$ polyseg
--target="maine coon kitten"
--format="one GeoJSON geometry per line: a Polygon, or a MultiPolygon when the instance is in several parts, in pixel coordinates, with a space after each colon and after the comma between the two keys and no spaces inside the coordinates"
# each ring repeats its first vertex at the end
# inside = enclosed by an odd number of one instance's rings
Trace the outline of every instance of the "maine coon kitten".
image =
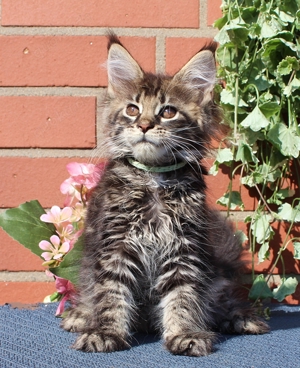
{"type": "Polygon", "coordinates": [[[129,348],[131,333],[137,330],[160,331],[166,347],[171,353],[195,356],[207,355],[211,352],[216,330],[228,333],[244,333],[257,334],[267,332],[269,327],[238,299],[235,278],[242,265],[240,259],[241,245],[230,224],[206,205],[204,171],[200,163],[205,155],[209,141],[221,119],[220,109],[214,103],[212,95],[216,77],[214,54],[216,46],[213,42],[198,53],[173,77],[145,73],[122,45],[115,35],[111,35],[109,40],[108,67],[107,125],[109,156],[109,162],[104,175],[90,199],[86,221],[85,246],[77,304],[62,322],[63,329],[79,333],[73,348],[81,350],[95,352],[109,352],[129,348]]]}

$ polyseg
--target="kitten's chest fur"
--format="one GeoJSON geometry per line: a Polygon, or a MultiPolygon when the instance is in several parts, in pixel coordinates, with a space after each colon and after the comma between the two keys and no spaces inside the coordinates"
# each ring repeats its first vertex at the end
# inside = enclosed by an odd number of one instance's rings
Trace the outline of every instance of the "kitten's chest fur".
{"type": "MultiPolygon", "coordinates": [[[[183,251],[182,246],[183,241],[188,249],[193,239],[192,233],[195,223],[199,227],[200,214],[203,203],[204,194],[200,191],[191,189],[190,184],[185,183],[184,178],[179,181],[176,176],[166,179],[164,175],[143,173],[131,168],[120,166],[110,172],[107,179],[101,185],[100,191],[105,194],[98,197],[96,192],[94,196],[95,207],[103,209],[101,216],[104,222],[104,234],[109,240],[106,245],[108,250],[112,245],[111,240],[119,237],[124,251],[131,255],[136,261],[136,265],[139,269],[137,275],[144,287],[150,290],[155,282],[162,266],[166,260],[183,251]],[[97,198],[103,203],[97,203],[97,198]]],[[[112,252],[121,252],[115,248],[112,252]]],[[[101,215],[95,213],[96,217],[101,215]]]]}

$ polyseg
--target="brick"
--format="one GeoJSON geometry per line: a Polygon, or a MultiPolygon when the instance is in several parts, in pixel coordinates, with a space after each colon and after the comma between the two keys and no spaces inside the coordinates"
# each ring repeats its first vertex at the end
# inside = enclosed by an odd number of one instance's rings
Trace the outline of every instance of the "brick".
{"type": "Polygon", "coordinates": [[[100,0],[96,1],[92,0],[52,0],[51,2],[42,0],[2,0],[2,25],[7,26],[65,26],[130,27],[163,27],[168,28],[172,27],[181,28],[198,28],[199,24],[199,0],[189,0],[188,7],[185,0],[151,0],[151,6],[148,0],[129,0],[125,1],[113,0],[100,0]]]}
{"type": "Polygon", "coordinates": [[[56,291],[54,282],[0,282],[0,305],[8,303],[22,303],[26,304],[41,303],[47,295],[51,295],[52,293],[56,291]]]}
{"type": "Polygon", "coordinates": [[[43,271],[46,269],[42,265],[43,259],[32,253],[26,248],[13,239],[0,227],[0,251],[1,255],[0,260],[0,271],[43,271]]]}
{"type": "Polygon", "coordinates": [[[97,163],[101,159],[82,158],[78,157],[60,158],[39,158],[17,157],[0,157],[1,176],[0,187],[0,208],[15,207],[26,201],[35,199],[39,200],[43,207],[47,208],[56,205],[63,206],[64,197],[60,192],[60,186],[63,181],[69,177],[69,175],[66,169],[66,165],[71,162],[90,162],[97,163]]]}
{"type": "Polygon", "coordinates": [[[182,67],[205,45],[212,41],[212,38],[191,38],[176,37],[172,38],[166,38],[166,72],[172,75],[176,73],[182,67]]]}
{"type": "Polygon", "coordinates": [[[42,96],[0,96],[0,119],[1,123],[0,134],[0,147],[8,148],[23,147],[62,148],[93,148],[96,143],[95,135],[96,119],[96,97],[42,96]]]}
{"type": "MultiPolygon", "coordinates": [[[[0,36],[0,86],[80,86],[91,87],[106,86],[107,82],[106,70],[103,65],[107,57],[107,39],[103,36],[0,36]]],[[[120,39],[144,69],[150,71],[155,71],[155,38],[131,37],[120,37],[120,39]]]]}
{"type": "Polygon", "coordinates": [[[221,8],[222,0],[208,0],[207,3],[207,25],[210,26],[218,19],[222,17],[222,13],[221,8]]]}

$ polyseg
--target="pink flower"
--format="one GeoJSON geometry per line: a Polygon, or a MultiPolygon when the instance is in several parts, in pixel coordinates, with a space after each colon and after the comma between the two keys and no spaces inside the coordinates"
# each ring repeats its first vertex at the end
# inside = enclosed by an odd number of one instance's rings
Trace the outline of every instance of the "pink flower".
{"type": "Polygon", "coordinates": [[[41,215],[40,219],[44,222],[56,224],[60,224],[69,220],[72,214],[72,208],[68,207],[63,208],[62,210],[57,206],[53,206],[50,211],[46,214],[41,215]]]}
{"type": "Polygon", "coordinates": [[[56,315],[60,315],[63,313],[66,301],[71,299],[73,298],[75,294],[75,290],[72,284],[69,280],[61,278],[62,277],[55,276],[55,283],[57,291],[58,292],[63,295],[63,297],[60,302],[56,311],[56,315]]]}
{"type": "Polygon", "coordinates": [[[83,185],[87,187],[87,189],[90,189],[96,186],[101,177],[103,171],[105,167],[105,163],[101,163],[96,165],[92,164],[89,164],[73,162],[67,165],[67,169],[73,180],[75,184],[79,185],[83,185]]]}
{"type": "Polygon", "coordinates": [[[84,218],[85,213],[85,209],[82,203],[78,202],[79,203],[76,203],[73,209],[73,211],[70,222],[78,222],[84,218]]]}
{"type": "Polygon", "coordinates": [[[88,191],[95,187],[101,178],[103,172],[105,168],[106,163],[101,163],[96,165],[92,164],[89,164],[73,162],[67,165],[67,169],[71,177],[67,179],[61,184],[60,188],[61,192],[67,196],[64,203],[65,206],[70,206],[74,198],[82,201],[86,201],[86,195],[88,191]]]}
{"type": "Polygon", "coordinates": [[[74,236],[75,230],[72,224],[67,224],[69,225],[60,228],[56,231],[59,233],[60,238],[64,241],[70,241],[74,236]]]}
{"type": "Polygon", "coordinates": [[[61,259],[71,248],[70,243],[66,241],[62,244],[61,243],[60,238],[56,235],[52,235],[50,238],[51,243],[45,240],[44,240],[39,243],[39,247],[43,250],[47,251],[45,252],[44,252],[40,255],[47,261],[53,260],[51,259],[57,260],[61,259]]]}
{"type": "Polygon", "coordinates": [[[97,170],[95,165],[91,164],[86,164],[74,162],[67,165],[67,169],[76,184],[83,185],[84,185],[89,189],[90,189],[96,186],[98,177],[97,176],[97,170]]]}
{"type": "Polygon", "coordinates": [[[64,204],[66,206],[70,206],[72,202],[75,197],[79,200],[81,200],[81,193],[80,188],[76,187],[77,184],[72,177],[70,177],[63,182],[60,187],[60,190],[62,194],[66,195],[66,198],[64,204]]]}

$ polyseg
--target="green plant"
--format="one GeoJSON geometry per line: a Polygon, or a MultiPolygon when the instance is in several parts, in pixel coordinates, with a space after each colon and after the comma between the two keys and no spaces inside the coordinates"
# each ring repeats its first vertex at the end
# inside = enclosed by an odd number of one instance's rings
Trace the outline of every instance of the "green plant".
{"type": "Polygon", "coordinates": [[[228,211],[238,208],[243,209],[243,202],[240,191],[232,191],[232,181],[236,173],[240,175],[240,189],[243,185],[248,189],[255,190],[258,198],[255,210],[251,216],[247,216],[244,221],[249,224],[249,243],[252,254],[253,286],[249,294],[250,298],[257,300],[267,297],[273,297],[280,301],[295,291],[297,284],[296,278],[292,277],[286,278],[284,272],[284,254],[289,244],[293,243],[295,263],[300,259],[300,243],[298,237],[292,237],[296,222],[300,222],[300,206],[296,191],[300,182],[299,158],[300,142],[299,116],[300,112],[300,65],[299,61],[300,49],[299,43],[300,29],[300,0],[223,0],[222,10],[224,15],[214,23],[219,30],[215,40],[219,42],[217,53],[217,61],[219,65],[219,78],[224,81],[225,88],[219,87],[220,102],[225,112],[225,121],[231,126],[231,135],[226,137],[227,147],[220,147],[211,172],[215,176],[221,163],[230,167],[230,180],[227,192],[217,202],[226,207],[228,211]],[[255,278],[254,271],[254,254],[257,253],[259,263],[269,258],[270,250],[270,242],[275,233],[271,225],[276,221],[281,221],[287,224],[287,235],[282,244],[266,279],[261,275],[255,278]],[[283,263],[283,273],[280,286],[272,291],[268,284],[273,272],[279,261],[283,263]]]}

